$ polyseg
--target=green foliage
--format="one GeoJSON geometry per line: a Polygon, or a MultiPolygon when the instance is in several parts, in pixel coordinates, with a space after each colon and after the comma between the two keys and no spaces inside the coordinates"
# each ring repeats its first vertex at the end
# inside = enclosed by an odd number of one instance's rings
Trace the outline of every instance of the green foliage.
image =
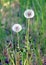
{"type": "MultiPolygon", "coordinates": [[[[14,33],[11,29],[11,28],[14,23],[18,23],[22,25],[23,26],[24,24],[24,29],[22,29],[22,30],[19,34],[19,35],[20,48],[24,49],[22,48],[24,47],[25,49],[25,44],[26,46],[25,41],[27,40],[25,40],[27,28],[27,21],[28,23],[27,19],[25,19],[24,15],[24,11],[28,8],[33,9],[35,13],[34,19],[31,19],[30,24],[30,33],[29,31],[30,36],[29,37],[30,45],[31,47],[31,43],[32,43],[34,51],[35,55],[36,53],[36,57],[39,61],[37,62],[40,64],[42,63],[40,61],[41,59],[38,51],[40,47],[41,51],[40,49],[41,53],[42,51],[43,57],[45,53],[46,55],[46,0],[19,0],[19,4],[18,2],[15,1],[17,0],[1,0],[0,4],[0,50],[2,55],[2,51],[5,46],[5,43],[7,46],[6,41],[7,40],[5,39],[10,38],[11,42],[12,40],[13,46],[15,42],[15,46],[18,42],[16,41],[18,41],[16,33],[14,33]],[[10,3],[11,4],[7,7],[3,6],[4,2],[5,3],[9,1],[10,3]],[[6,23],[3,25],[4,27],[3,29],[2,25],[2,20],[4,23],[4,18],[6,23]],[[8,33],[4,30],[7,29],[9,29],[7,31],[11,33],[6,34],[8,33]],[[13,7],[10,5],[14,4],[13,7]],[[3,11],[1,11],[2,7],[3,9],[3,11]],[[31,40],[30,38],[31,36],[31,40]],[[36,50],[35,48],[36,46],[36,50]],[[40,60],[39,59],[40,57],[40,60]]],[[[22,55],[23,61],[24,61],[26,57],[26,53],[23,52],[23,57],[22,55]]],[[[16,50],[17,45],[15,48],[16,50]]]]}

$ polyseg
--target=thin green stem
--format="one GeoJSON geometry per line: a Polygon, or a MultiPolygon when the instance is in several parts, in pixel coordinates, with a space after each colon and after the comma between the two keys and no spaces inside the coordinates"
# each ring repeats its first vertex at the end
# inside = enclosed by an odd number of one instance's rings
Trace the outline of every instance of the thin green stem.
{"type": "Polygon", "coordinates": [[[30,27],[29,23],[30,19],[28,19],[28,25],[26,26],[28,26],[26,34],[27,43],[26,41],[27,47],[27,65],[28,65],[29,61],[28,63],[28,52],[30,51],[29,40],[29,25],[30,27]]]}
{"type": "MultiPolygon", "coordinates": [[[[19,63],[19,65],[20,65],[19,61],[20,63],[20,55],[18,51],[17,53],[17,57],[18,61],[16,60],[17,61],[16,64],[19,63]]],[[[18,45],[18,49],[20,49],[19,42],[19,34],[17,33],[18,45]]]]}
{"type": "Polygon", "coordinates": [[[9,49],[7,47],[7,50],[10,60],[13,64],[14,65],[15,65],[14,61],[11,57],[9,53],[9,49]]]}
{"type": "Polygon", "coordinates": [[[22,55],[22,65],[24,65],[23,60],[23,52],[22,55]]]}
{"type": "Polygon", "coordinates": [[[33,43],[34,50],[34,54],[35,53],[38,61],[40,65],[42,65],[41,56],[40,58],[40,53],[38,51],[38,45],[36,43],[36,50],[34,44],[33,43]]]}
{"type": "Polygon", "coordinates": [[[28,20],[28,24],[27,35],[27,50],[30,50],[29,39],[29,30],[30,22],[29,24],[30,20],[29,18],[28,20]]]}
{"type": "Polygon", "coordinates": [[[17,33],[18,45],[18,49],[19,47],[19,34],[17,33]]]}

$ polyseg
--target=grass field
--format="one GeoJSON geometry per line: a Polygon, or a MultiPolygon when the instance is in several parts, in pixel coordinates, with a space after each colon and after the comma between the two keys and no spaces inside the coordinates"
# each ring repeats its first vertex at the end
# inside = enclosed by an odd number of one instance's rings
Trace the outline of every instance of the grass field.
{"type": "MultiPolygon", "coordinates": [[[[0,0],[0,65],[46,65],[46,0],[0,0]],[[28,9],[33,10],[34,12],[34,17],[30,18],[26,18],[24,15],[24,12],[28,9]],[[19,32],[20,31],[16,32],[15,33],[12,29],[12,26],[15,24],[20,24],[22,26],[22,30],[19,32]]],[[[30,16],[30,13],[29,14],[30,16]]],[[[27,14],[26,15],[27,17],[27,14]]]]}

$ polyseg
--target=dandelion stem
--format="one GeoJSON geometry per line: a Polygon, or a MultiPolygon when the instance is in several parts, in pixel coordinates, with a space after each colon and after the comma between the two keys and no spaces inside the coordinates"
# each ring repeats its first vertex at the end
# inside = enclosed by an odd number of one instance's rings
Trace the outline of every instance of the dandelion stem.
{"type": "Polygon", "coordinates": [[[22,55],[22,65],[24,65],[23,62],[23,52],[22,55]]]}
{"type": "Polygon", "coordinates": [[[29,23],[30,19],[28,19],[28,27],[26,35],[27,39],[26,37],[27,41],[27,65],[28,65],[28,52],[30,51],[29,40],[29,23]]]}
{"type": "MultiPolygon", "coordinates": [[[[20,56],[19,52],[17,52],[16,63],[16,65],[20,65],[20,56]]],[[[18,50],[20,48],[19,45],[19,34],[17,33],[18,45],[18,50]]]]}
{"type": "Polygon", "coordinates": [[[16,54],[16,65],[20,65],[20,55],[18,51],[16,54]]]}
{"type": "Polygon", "coordinates": [[[30,50],[29,43],[29,25],[30,27],[29,22],[31,20],[28,20],[28,25],[27,36],[27,50],[30,50]]]}
{"type": "Polygon", "coordinates": [[[19,47],[19,34],[17,33],[18,45],[18,49],[19,47]]]}

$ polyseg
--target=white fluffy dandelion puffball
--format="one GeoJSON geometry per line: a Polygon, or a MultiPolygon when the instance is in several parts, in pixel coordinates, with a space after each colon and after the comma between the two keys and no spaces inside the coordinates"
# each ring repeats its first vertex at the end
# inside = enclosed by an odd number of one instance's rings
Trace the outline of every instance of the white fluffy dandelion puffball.
{"type": "Polygon", "coordinates": [[[14,24],[12,27],[12,31],[16,32],[17,33],[21,31],[22,29],[22,28],[20,24],[14,24]]]}
{"type": "Polygon", "coordinates": [[[34,16],[34,11],[31,9],[27,9],[24,13],[25,18],[33,18],[34,16]]]}

